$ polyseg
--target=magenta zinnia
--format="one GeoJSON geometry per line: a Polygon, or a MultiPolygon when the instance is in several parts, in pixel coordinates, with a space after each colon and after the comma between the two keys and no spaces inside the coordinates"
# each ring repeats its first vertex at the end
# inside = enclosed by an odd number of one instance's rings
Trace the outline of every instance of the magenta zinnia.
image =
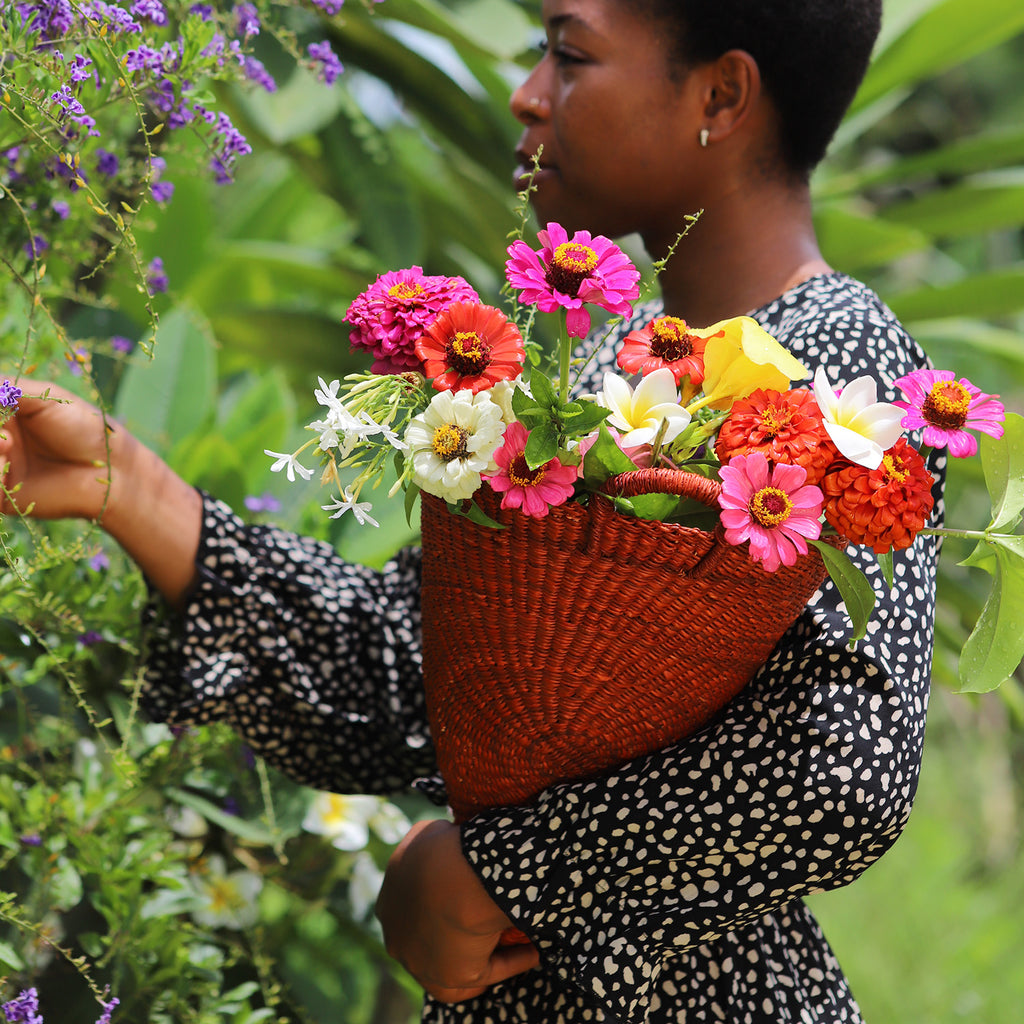
{"type": "Polygon", "coordinates": [[[567,329],[570,336],[584,338],[590,329],[590,313],[582,307],[587,303],[597,305],[615,314],[625,316],[631,312],[631,304],[639,295],[639,273],[622,250],[605,236],[592,237],[589,231],[577,231],[571,239],[561,225],[550,221],[545,229],[537,234],[543,248],[535,251],[524,241],[518,240],[507,248],[506,276],[512,287],[519,290],[519,302],[536,306],[544,312],[553,312],[560,307],[567,309],[567,329]]]}
{"type": "Polygon", "coordinates": [[[352,302],[344,318],[353,325],[349,338],[352,349],[367,349],[374,355],[373,372],[384,374],[420,370],[422,365],[415,352],[415,343],[441,312],[456,301],[478,301],[478,295],[462,277],[425,276],[419,266],[410,268],[386,273],[352,302]]]}
{"type": "Polygon", "coordinates": [[[817,486],[806,484],[806,471],[799,465],[778,464],[771,468],[763,453],[734,456],[720,471],[723,483],[719,503],[722,508],[721,519],[727,542],[736,546],[749,540],[751,559],[761,562],[766,571],[776,571],[781,564],[793,565],[799,556],[807,553],[807,538],[815,539],[820,535],[823,494],[817,486]]]}
{"type": "Polygon", "coordinates": [[[518,328],[497,308],[473,302],[457,302],[448,307],[416,342],[415,349],[418,358],[422,360],[424,375],[432,379],[435,390],[469,390],[474,393],[490,388],[499,381],[513,379],[520,374],[525,358],[524,343],[518,328]]]}
{"type": "Polygon", "coordinates": [[[966,379],[955,380],[954,371],[922,369],[897,379],[894,383],[908,400],[892,403],[907,412],[900,425],[909,430],[924,428],[922,443],[933,448],[947,447],[953,457],[971,457],[978,451],[978,441],[967,429],[980,431],[997,438],[1003,435],[1004,406],[996,396],[983,393],[966,379]]]}
{"type": "Polygon", "coordinates": [[[563,465],[557,457],[535,469],[529,468],[525,456],[525,449],[529,434],[522,422],[514,421],[505,429],[502,447],[495,452],[494,459],[499,468],[499,473],[484,477],[495,491],[503,494],[501,505],[503,509],[520,508],[525,515],[539,518],[547,515],[550,508],[563,504],[573,495],[578,472],[577,467],[563,465]]]}

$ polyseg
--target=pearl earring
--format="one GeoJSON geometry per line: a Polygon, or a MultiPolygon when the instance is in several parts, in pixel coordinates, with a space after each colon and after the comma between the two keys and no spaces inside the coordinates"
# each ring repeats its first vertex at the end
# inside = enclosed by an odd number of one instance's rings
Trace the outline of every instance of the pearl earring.
{"type": "Polygon", "coordinates": [[[699,135],[699,143],[702,148],[707,148],[709,140],[710,133],[709,129],[705,127],[700,130],[699,135]]]}

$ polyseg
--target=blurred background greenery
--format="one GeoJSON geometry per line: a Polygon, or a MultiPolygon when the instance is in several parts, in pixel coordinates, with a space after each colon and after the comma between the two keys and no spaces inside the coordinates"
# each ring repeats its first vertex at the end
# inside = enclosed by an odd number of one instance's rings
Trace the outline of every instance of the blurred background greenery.
{"type": "MultiPolygon", "coordinates": [[[[318,374],[333,378],[355,368],[342,318],[350,302],[379,272],[418,264],[429,273],[459,273],[493,299],[514,213],[511,174],[517,128],[507,110],[508,93],[537,56],[537,4],[498,0],[387,0],[371,13],[352,3],[329,24],[328,34],[347,71],[330,91],[292,67],[269,35],[256,40],[256,53],[283,84],[272,96],[226,87],[218,99],[254,146],[231,187],[213,186],[190,172],[196,155],[179,139],[161,150],[176,190],[171,205],[135,227],[140,250],[163,259],[169,280],[154,357],[110,355],[110,336],[145,337],[145,308],[129,275],[108,275],[109,308],[69,301],[60,314],[69,334],[92,352],[92,379],[67,376],[59,343],[34,338],[37,361],[60,382],[92,397],[94,387],[120,417],[186,477],[242,510],[246,496],[270,494],[281,504],[273,521],[332,541],[346,556],[375,564],[415,537],[398,504],[382,510],[379,532],[323,517],[316,485],[290,487],[271,473],[262,449],[293,450],[316,407],[311,394],[318,374]]],[[[0,900],[0,970],[47,991],[60,1021],[85,1020],[89,995],[66,960],[33,954],[43,919],[127,1000],[126,1020],[249,1020],[276,1019],[391,1024],[415,1018],[416,987],[385,959],[372,925],[352,910],[353,858],[301,827],[310,796],[262,767],[239,769],[244,752],[218,729],[174,737],[139,723],[134,708],[141,585],[97,531],[59,524],[48,532],[4,524],[8,568],[0,595],[0,740],[7,752],[0,790],[0,888],[23,896],[20,911],[0,900]],[[183,925],[195,904],[179,885],[200,858],[220,854],[263,878],[259,923],[247,933],[183,925]],[[108,844],[125,851],[120,864],[103,848],[86,864],[89,798],[105,808],[108,844]],[[202,830],[156,872],[145,858],[183,841],[174,813],[186,806],[203,818],[202,830]],[[84,774],[70,754],[57,776],[41,751],[78,751],[91,742],[106,783],[84,774]],[[46,844],[38,857],[23,839],[47,825],[75,830],[75,856],[46,844]],[[133,960],[117,945],[147,935],[155,950],[133,960]],[[88,563],[101,549],[114,565],[99,572],[88,563]],[[138,898],[114,895],[133,878],[138,898]],[[150,921],[128,931],[124,917],[150,921]],[[88,629],[102,640],[81,644],[88,629]]],[[[954,368],[1019,411],[1024,402],[1024,10],[1018,0],[886,0],[885,27],[873,67],[814,185],[821,238],[829,262],[874,286],[941,365],[954,368]]],[[[955,695],[956,653],[985,596],[947,554],[941,590],[934,696],[918,804],[906,833],[888,856],[849,889],[812,899],[871,1024],[1013,1024],[1020,1019],[1024,979],[1014,960],[1024,941],[1024,677],[985,697],[955,695]]],[[[951,521],[972,521],[981,470],[958,466],[950,488],[951,521]]],[[[26,344],[16,303],[4,312],[0,369],[26,344]]],[[[382,865],[388,843],[377,837],[370,853],[382,865]]],[[[402,806],[411,817],[432,812],[412,800],[402,806]]]]}

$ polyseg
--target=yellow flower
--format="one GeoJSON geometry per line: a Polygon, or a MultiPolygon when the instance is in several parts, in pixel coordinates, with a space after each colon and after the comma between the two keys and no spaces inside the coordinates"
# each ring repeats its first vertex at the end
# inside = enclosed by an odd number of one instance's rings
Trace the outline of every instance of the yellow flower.
{"type": "Polygon", "coordinates": [[[791,381],[806,379],[810,372],[752,318],[743,316],[721,321],[708,329],[709,337],[704,354],[703,398],[689,407],[691,412],[706,405],[721,409],[730,409],[734,401],[747,396],[759,388],[787,391],[791,381]]]}

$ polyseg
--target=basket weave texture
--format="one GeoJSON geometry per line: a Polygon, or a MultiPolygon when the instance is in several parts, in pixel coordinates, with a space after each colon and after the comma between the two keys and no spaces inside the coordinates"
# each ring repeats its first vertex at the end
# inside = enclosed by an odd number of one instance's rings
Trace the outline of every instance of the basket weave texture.
{"type": "MultiPolygon", "coordinates": [[[[719,533],[624,516],[603,498],[556,507],[540,520],[500,508],[499,497],[485,486],[474,497],[486,513],[507,527],[499,531],[451,514],[442,500],[422,494],[422,602],[425,686],[432,733],[454,818],[461,822],[484,808],[527,803],[552,783],[598,775],[627,760],[666,746],[705,725],[746,685],[823,580],[826,571],[816,550],[771,574],[750,560],[746,545],[731,547],[719,533]]],[[[610,483],[622,495],[656,491],[687,494],[716,507],[720,484],[688,472],[644,470],[614,478],[610,483]]]]}

